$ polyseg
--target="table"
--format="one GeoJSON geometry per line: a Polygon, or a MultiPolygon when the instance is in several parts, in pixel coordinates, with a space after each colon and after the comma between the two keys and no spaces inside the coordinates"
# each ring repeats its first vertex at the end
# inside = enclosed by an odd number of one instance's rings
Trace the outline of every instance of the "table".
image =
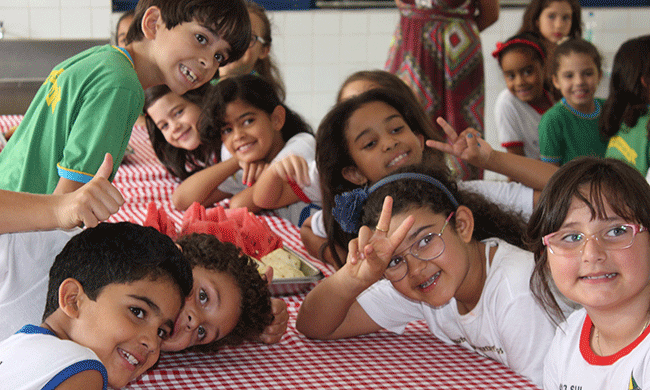
{"type": "MultiPolygon", "coordinates": [[[[432,336],[422,321],[410,324],[403,335],[397,335],[384,331],[369,335],[334,341],[317,341],[308,339],[295,330],[295,319],[304,294],[282,297],[287,302],[290,318],[287,332],[278,344],[246,343],[236,347],[227,347],[214,354],[190,352],[163,354],[157,366],[125,388],[132,389],[314,389],[322,388],[356,389],[538,389],[535,385],[501,364],[458,346],[445,344],[432,336]]],[[[130,143],[136,153],[126,156],[113,181],[126,199],[126,204],[109,220],[142,223],[145,218],[148,204],[152,201],[164,209],[180,228],[183,215],[171,206],[170,197],[177,183],[158,161],[152,149],[145,128],[135,126],[130,143]]],[[[327,276],[334,272],[333,268],[308,255],[300,240],[298,228],[269,212],[261,215],[283,240],[285,244],[307,258],[327,276]]],[[[22,118],[0,116],[0,133],[22,118]]]]}

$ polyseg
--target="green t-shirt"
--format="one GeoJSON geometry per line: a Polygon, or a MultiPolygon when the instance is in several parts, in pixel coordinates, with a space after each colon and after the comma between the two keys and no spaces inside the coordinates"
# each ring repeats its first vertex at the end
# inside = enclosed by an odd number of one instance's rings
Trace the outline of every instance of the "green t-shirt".
{"type": "MultiPolygon", "coordinates": [[[[583,156],[594,156],[603,157],[607,146],[606,142],[601,139],[599,131],[599,115],[592,119],[586,119],[575,114],[560,100],[541,117],[538,129],[541,158],[544,161],[555,163],[562,165],[576,157],[583,156]]],[[[596,99],[600,107],[605,102],[601,99],[596,99]]]]}
{"type": "Polygon", "coordinates": [[[102,163],[105,153],[111,153],[114,160],[113,177],[122,159],[129,140],[132,128],[144,105],[144,93],[130,58],[126,53],[111,45],[103,45],[86,50],[64,61],[55,67],[38,91],[18,128],[0,154],[0,188],[15,191],[46,194],[52,193],[61,177],[83,183],[89,181],[102,163]]]}
{"type": "Polygon", "coordinates": [[[647,127],[650,116],[650,112],[645,115],[639,117],[634,127],[630,128],[623,124],[617,134],[610,139],[605,156],[622,160],[627,162],[638,170],[642,175],[646,176],[649,166],[649,156],[650,152],[648,138],[648,131],[647,127]]]}

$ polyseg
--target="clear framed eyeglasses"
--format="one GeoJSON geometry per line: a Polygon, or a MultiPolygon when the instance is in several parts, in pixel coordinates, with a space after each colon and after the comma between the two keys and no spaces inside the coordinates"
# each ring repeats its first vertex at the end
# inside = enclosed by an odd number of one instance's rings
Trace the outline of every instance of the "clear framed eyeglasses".
{"type": "Polygon", "coordinates": [[[421,238],[414,243],[407,249],[401,253],[393,256],[390,261],[387,268],[384,273],[384,277],[393,282],[401,281],[408,273],[408,263],[405,257],[408,253],[418,259],[424,261],[432,260],[440,256],[445,251],[445,245],[444,241],[441,237],[445,229],[455,212],[452,212],[446,219],[439,233],[430,233],[421,238]]]}
{"type": "Polygon", "coordinates": [[[555,232],[547,235],[542,238],[543,244],[548,247],[551,253],[563,256],[575,256],[582,252],[587,241],[594,238],[604,250],[617,250],[629,248],[633,243],[635,237],[638,233],[648,231],[644,226],[636,224],[623,224],[607,227],[589,236],[582,232],[576,230],[566,229],[555,232]]]}
{"type": "Polygon", "coordinates": [[[267,44],[267,42],[265,39],[254,34],[251,34],[251,42],[250,40],[249,48],[254,46],[256,42],[258,42],[259,41],[263,46],[267,44]]]}

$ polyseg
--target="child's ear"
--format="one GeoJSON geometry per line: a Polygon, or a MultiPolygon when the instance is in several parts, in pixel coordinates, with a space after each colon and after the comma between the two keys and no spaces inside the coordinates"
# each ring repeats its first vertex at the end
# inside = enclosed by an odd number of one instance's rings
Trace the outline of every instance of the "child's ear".
{"type": "Polygon", "coordinates": [[[554,73],[552,76],[552,81],[555,88],[560,89],[559,81],[556,75],[554,73]]]}
{"type": "Polygon", "coordinates": [[[269,46],[264,46],[260,52],[259,57],[258,55],[258,60],[265,59],[269,55],[271,47],[269,46]]]}
{"type": "Polygon", "coordinates": [[[142,19],[142,25],[141,27],[145,38],[152,40],[155,38],[158,28],[165,23],[163,23],[161,13],[159,8],[155,6],[150,6],[145,12],[142,19]]]}
{"type": "Polygon", "coordinates": [[[82,285],[75,278],[66,278],[61,284],[58,293],[59,307],[69,318],[77,318],[79,314],[79,303],[81,295],[84,294],[82,285]]]}
{"type": "Polygon", "coordinates": [[[454,216],[455,218],[455,228],[456,232],[461,238],[463,242],[468,243],[471,241],[473,236],[474,220],[472,211],[468,207],[460,205],[457,209],[454,216]]]}
{"type": "Polygon", "coordinates": [[[285,123],[286,117],[286,110],[284,106],[280,105],[276,106],[271,115],[271,119],[274,131],[280,131],[283,127],[285,123]]]}
{"type": "Polygon", "coordinates": [[[359,170],[356,166],[348,166],[342,169],[342,176],[347,180],[352,183],[360,186],[365,184],[369,181],[359,170]]]}

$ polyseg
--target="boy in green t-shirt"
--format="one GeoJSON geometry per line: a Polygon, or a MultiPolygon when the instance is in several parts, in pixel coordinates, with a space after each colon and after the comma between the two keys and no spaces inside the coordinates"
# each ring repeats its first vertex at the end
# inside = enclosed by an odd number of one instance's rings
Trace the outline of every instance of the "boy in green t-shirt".
{"type": "Polygon", "coordinates": [[[128,32],[126,49],[108,45],[95,47],[73,56],[55,67],[37,93],[20,125],[0,155],[0,189],[41,194],[59,194],[71,192],[90,180],[101,164],[107,152],[115,158],[111,180],[121,161],[129,140],[133,124],[142,110],[144,99],[144,89],[166,83],[174,93],[181,94],[198,87],[213,78],[219,66],[240,58],[247,49],[250,42],[250,21],[244,0],[141,0],[136,7],[134,20],[128,32]]]}

